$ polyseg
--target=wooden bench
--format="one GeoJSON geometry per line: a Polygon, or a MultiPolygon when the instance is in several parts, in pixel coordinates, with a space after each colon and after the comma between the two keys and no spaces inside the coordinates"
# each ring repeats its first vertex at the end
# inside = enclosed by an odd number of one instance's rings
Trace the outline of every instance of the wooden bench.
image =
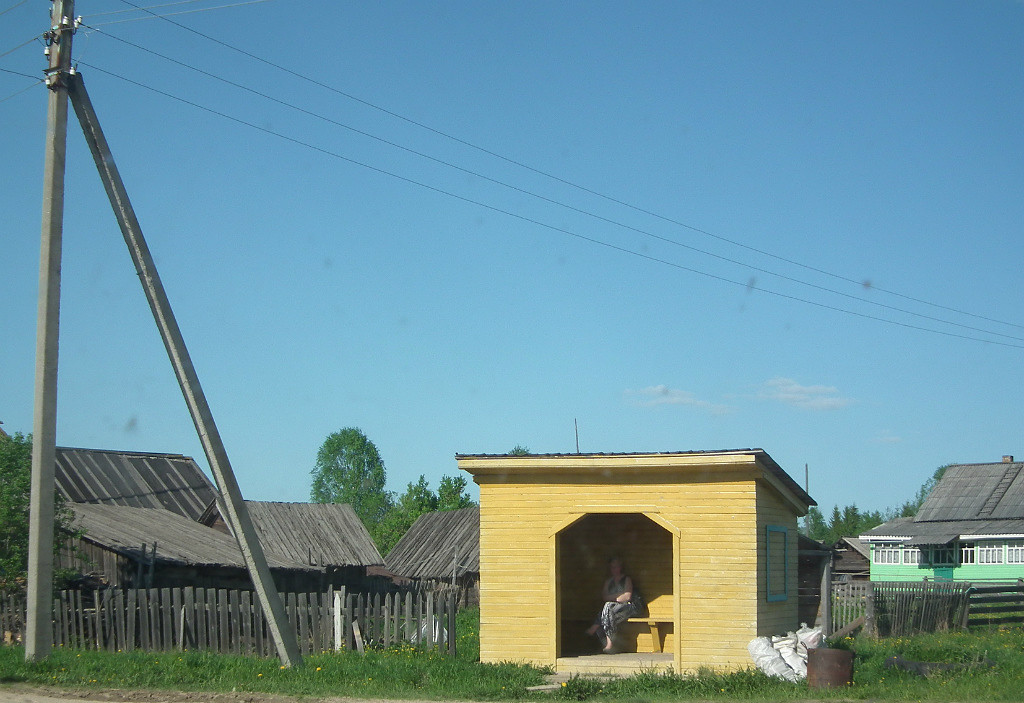
{"type": "Polygon", "coordinates": [[[649,626],[653,642],[653,650],[658,653],[662,652],[660,632],[660,624],[669,625],[673,623],[673,620],[665,618],[652,618],[634,617],[628,619],[627,622],[645,624],[649,626]]]}

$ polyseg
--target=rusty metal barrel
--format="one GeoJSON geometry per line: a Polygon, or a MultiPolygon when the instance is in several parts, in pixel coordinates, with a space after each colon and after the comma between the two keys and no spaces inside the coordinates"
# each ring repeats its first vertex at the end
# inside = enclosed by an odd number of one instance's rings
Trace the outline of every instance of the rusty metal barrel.
{"type": "Polygon", "coordinates": [[[825,648],[808,649],[807,680],[809,688],[836,688],[852,685],[853,679],[853,664],[854,652],[846,650],[825,648]]]}

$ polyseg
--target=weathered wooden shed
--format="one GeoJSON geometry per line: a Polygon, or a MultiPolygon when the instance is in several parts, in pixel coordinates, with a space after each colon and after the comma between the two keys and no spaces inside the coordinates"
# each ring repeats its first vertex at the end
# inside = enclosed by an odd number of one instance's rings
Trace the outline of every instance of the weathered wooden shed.
{"type": "MultiPolygon", "coordinates": [[[[384,561],[366,528],[350,505],[346,504],[257,501],[244,501],[263,548],[296,563],[319,568],[322,574],[319,590],[325,591],[330,587],[346,586],[351,589],[367,590],[375,580],[368,576],[368,568],[383,566],[384,561]]],[[[200,522],[227,533],[228,528],[215,504],[200,517],[200,522]]]]}
{"type": "Polygon", "coordinates": [[[815,502],[764,450],[742,450],[664,453],[516,455],[457,455],[458,464],[480,486],[481,660],[487,662],[515,660],[553,667],[564,672],[657,668],[688,672],[704,667],[726,671],[751,666],[746,644],[756,636],[786,633],[799,627],[797,519],[815,502]],[[597,641],[582,634],[601,608],[600,592],[610,556],[619,556],[649,604],[648,618],[625,626],[621,642],[626,654],[597,655],[597,641]]]}
{"type": "MultiPolygon", "coordinates": [[[[70,504],[75,516],[75,526],[85,531],[83,536],[74,542],[75,550],[63,550],[58,558],[58,567],[74,569],[105,585],[124,587],[170,587],[189,586],[248,590],[253,586],[238,544],[233,537],[167,510],[102,504],[70,504]]],[[[278,589],[284,591],[318,591],[322,580],[322,569],[277,553],[272,549],[265,549],[268,564],[278,589]]]]}
{"type": "Polygon", "coordinates": [[[457,510],[432,512],[420,516],[386,556],[385,563],[391,571],[415,582],[440,585],[452,584],[458,587],[460,605],[476,605],[479,600],[480,545],[479,540],[480,514],[479,507],[473,506],[457,510]]]}

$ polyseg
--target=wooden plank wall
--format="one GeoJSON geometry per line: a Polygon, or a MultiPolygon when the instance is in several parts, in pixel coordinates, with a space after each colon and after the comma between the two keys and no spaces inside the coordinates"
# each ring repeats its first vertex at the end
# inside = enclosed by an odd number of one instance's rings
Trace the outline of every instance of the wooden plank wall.
{"type": "MultiPolygon", "coordinates": [[[[572,619],[592,617],[594,592],[599,591],[609,547],[623,554],[629,568],[643,568],[645,563],[667,565],[667,578],[672,579],[672,529],[679,534],[679,568],[671,589],[660,585],[665,573],[643,577],[655,590],[677,594],[681,645],[679,659],[683,671],[700,667],[743,668],[749,664],[746,645],[754,636],[758,620],[759,550],[755,472],[720,471],[710,468],[695,475],[635,474],[627,482],[596,476],[587,484],[556,479],[481,481],[481,661],[489,662],[514,660],[550,665],[556,660],[557,640],[561,628],[578,626],[568,620],[558,621],[556,598],[572,619]],[[572,514],[655,513],[669,536],[660,546],[638,542],[621,546],[613,532],[592,535],[585,550],[582,535],[568,538],[557,547],[562,568],[555,567],[555,541],[561,525],[569,526],[572,514]],[[630,554],[643,555],[646,548],[653,548],[658,556],[642,556],[635,564],[630,554]]],[[[796,604],[796,552],[794,531],[792,587],[796,604]]],[[[655,610],[673,611],[656,600],[655,610]]],[[[795,515],[788,516],[795,530],[795,515]]]]}

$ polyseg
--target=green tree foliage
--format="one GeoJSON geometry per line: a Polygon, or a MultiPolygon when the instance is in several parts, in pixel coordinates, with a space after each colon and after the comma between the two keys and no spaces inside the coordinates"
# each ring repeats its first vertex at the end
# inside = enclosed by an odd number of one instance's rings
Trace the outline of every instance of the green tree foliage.
{"type": "MultiPolygon", "coordinates": [[[[23,590],[28,567],[29,517],[31,490],[31,468],[32,446],[31,437],[15,432],[11,437],[0,432],[0,594],[23,590]]],[[[55,493],[55,554],[64,537],[75,533],[72,528],[73,514],[66,507],[61,495],[55,493]]],[[[59,571],[55,576],[55,582],[59,583],[71,575],[59,571]]]]}
{"type": "Polygon", "coordinates": [[[327,436],[318,453],[316,465],[312,473],[311,501],[321,503],[348,503],[362,521],[382,555],[386,555],[420,515],[438,510],[451,510],[470,506],[474,504],[466,492],[467,482],[464,477],[442,476],[437,494],[433,491],[423,474],[415,483],[409,483],[405,492],[397,496],[385,488],[387,478],[385,466],[374,443],[358,428],[346,428],[327,436]]]}
{"type": "Polygon", "coordinates": [[[527,456],[531,454],[531,451],[526,447],[522,445],[517,444],[513,449],[508,452],[508,455],[513,456],[527,456]]]}
{"type": "Polygon", "coordinates": [[[467,481],[465,477],[442,476],[439,486],[437,496],[438,500],[437,509],[443,511],[460,509],[473,506],[475,503],[466,491],[467,481]]]}
{"type": "Polygon", "coordinates": [[[855,537],[870,529],[883,523],[888,519],[887,514],[877,511],[862,512],[854,505],[849,505],[841,508],[837,505],[833,507],[831,514],[827,520],[817,507],[811,507],[805,520],[804,529],[805,534],[813,539],[832,545],[842,537],[855,537]]]}
{"type": "Polygon", "coordinates": [[[855,505],[849,505],[842,508],[834,505],[830,518],[826,520],[818,507],[811,507],[805,519],[803,533],[812,538],[832,545],[842,537],[855,537],[889,520],[901,517],[914,517],[922,505],[951,464],[938,467],[931,477],[924,482],[912,499],[902,504],[884,511],[861,512],[855,505]]]}
{"type": "Polygon", "coordinates": [[[386,488],[386,470],[375,444],[358,428],[349,427],[329,435],[320,448],[312,475],[311,501],[319,503],[346,503],[350,505],[372,534],[374,527],[380,523],[392,508],[393,496],[386,488]]]}
{"type": "Polygon", "coordinates": [[[369,529],[382,556],[387,554],[421,515],[440,510],[453,510],[475,505],[465,490],[467,480],[463,477],[442,476],[437,494],[432,491],[424,475],[421,475],[416,483],[409,483],[405,492],[399,497],[381,523],[374,528],[369,529]]]}

